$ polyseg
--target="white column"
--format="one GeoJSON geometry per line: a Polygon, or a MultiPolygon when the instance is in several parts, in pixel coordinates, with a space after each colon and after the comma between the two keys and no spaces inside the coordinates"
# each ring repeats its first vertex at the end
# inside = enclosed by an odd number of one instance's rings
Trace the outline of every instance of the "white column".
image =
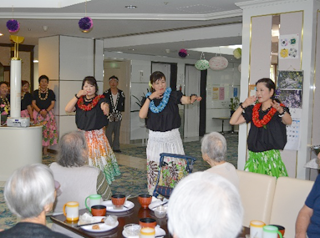
{"type": "Polygon", "coordinates": [[[21,107],[21,60],[17,60],[13,59],[11,60],[10,73],[10,109],[11,107],[10,115],[11,117],[16,118],[20,117],[21,107]]]}

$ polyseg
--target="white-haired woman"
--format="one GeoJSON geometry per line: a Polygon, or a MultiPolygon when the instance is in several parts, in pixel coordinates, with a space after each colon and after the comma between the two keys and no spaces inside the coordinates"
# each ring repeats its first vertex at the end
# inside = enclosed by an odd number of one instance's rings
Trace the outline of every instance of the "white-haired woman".
{"type": "Polygon", "coordinates": [[[5,185],[4,194],[5,201],[11,212],[21,218],[21,221],[11,228],[4,231],[0,232],[0,237],[4,238],[25,237],[23,238],[46,237],[50,237],[54,238],[59,237],[63,238],[68,236],[55,232],[46,227],[46,213],[52,210],[53,205],[56,196],[55,191],[55,185],[52,173],[47,166],[40,164],[30,164],[32,165],[27,165],[15,171],[8,180],[5,185]]]}
{"type": "Polygon", "coordinates": [[[79,201],[79,208],[85,208],[85,198],[91,194],[100,194],[105,201],[111,197],[112,193],[103,172],[99,169],[95,167],[87,165],[88,155],[87,142],[83,131],[73,131],[62,136],[59,145],[59,153],[55,162],[50,165],[50,168],[53,172],[54,177],[60,184],[61,195],[57,197],[57,202],[53,212],[62,212],[63,205],[69,201],[79,201]]]}
{"type": "Polygon", "coordinates": [[[212,132],[204,136],[202,140],[201,151],[203,160],[207,162],[211,167],[211,168],[205,171],[208,172],[214,173],[224,177],[236,186],[237,190],[239,187],[239,179],[234,166],[230,163],[225,161],[225,156],[227,149],[227,145],[226,140],[224,136],[217,132],[212,132]]]}
{"type": "Polygon", "coordinates": [[[168,229],[174,238],[236,238],[241,230],[242,226],[243,212],[240,196],[236,188],[227,180],[220,175],[204,172],[197,172],[187,176],[180,181],[173,191],[168,204],[168,229]]]}

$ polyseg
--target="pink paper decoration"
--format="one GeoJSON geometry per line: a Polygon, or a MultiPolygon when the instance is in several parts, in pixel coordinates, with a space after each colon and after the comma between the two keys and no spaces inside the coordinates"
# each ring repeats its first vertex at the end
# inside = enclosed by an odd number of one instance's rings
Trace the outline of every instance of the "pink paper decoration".
{"type": "Polygon", "coordinates": [[[209,67],[213,70],[220,70],[225,69],[228,65],[228,61],[225,57],[221,56],[214,56],[216,57],[212,57],[209,61],[209,67]]]}

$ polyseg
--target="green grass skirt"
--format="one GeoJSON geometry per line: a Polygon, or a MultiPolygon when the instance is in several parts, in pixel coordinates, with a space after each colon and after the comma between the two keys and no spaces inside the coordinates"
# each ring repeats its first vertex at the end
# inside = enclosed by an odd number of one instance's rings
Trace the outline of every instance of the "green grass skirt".
{"type": "Polygon", "coordinates": [[[270,151],[259,152],[255,152],[249,151],[249,157],[244,169],[246,171],[262,174],[264,174],[276,177],[286,176],[287,178],[288,174],[286,168],[281,158],[281,156],[279,150],[268,150],[270,151]]]}

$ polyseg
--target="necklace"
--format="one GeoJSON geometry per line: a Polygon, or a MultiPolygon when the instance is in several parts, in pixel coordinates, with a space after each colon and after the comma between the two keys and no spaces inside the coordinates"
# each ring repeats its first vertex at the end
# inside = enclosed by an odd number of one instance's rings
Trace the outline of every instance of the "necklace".
{"type": "Polygon", "coordinates": [[[23,100],[26,93],[23,93],[21,96],[21,100],[23,100]]]}
{"type": "MultiPolygon", "coordinates": [[[[150,110],[154,113],[160,113],[166,106],[169,100],[170,95],[172,90],[171,88],[167,88],[159,105],[158,104],[157,108],[152,100],[149,105],[150,110]]],[[[146,95],[146,97],[150,96],[151,94],[151,92],[148,92],[146,95]]]]}
{"type": "Polygon", "coordinates": [[[49,95],[48,91],[49,92],[47,87],[45,91],[44,94],[45,92],[45,96],[43,99],[41,96],[41,90],[39,87],[38,93],[39,99],[44,101],[45,100],[48,98],[48,93],[49,95]]]}
{"type": "MultiPolygon", "coordinates": [[[[252,120],[255,126],[259,128],[264,127],[266,130],[266,126],[270,121],[274,115],[277,111],[276,109],[272,107],[264,117],[260,120],[259,119],[259,109],[260,109],[262,104],[261,103],[257,103],[253,108],[252,116],[252,120]]],[[[280,105],[284,107],[284,104],[280,104],[280,105]]]]}
{"type": "Polygon", "coordinates": [[[99,95],[92,99],[92,102],[87,105],[84,105],[84,96],[81,96],[78,100],[77,104],[79,108],[85,111],[89,111],[93,109],[98,103],[101,98],[105,98],[104,97],[103,95],[99,95]]]}
{"type": "Polygon", "coordinates": [[[84,98],[85,102],[92,102],[94,98],[94,97],[89,99],[85,96],[84,98]]]}

